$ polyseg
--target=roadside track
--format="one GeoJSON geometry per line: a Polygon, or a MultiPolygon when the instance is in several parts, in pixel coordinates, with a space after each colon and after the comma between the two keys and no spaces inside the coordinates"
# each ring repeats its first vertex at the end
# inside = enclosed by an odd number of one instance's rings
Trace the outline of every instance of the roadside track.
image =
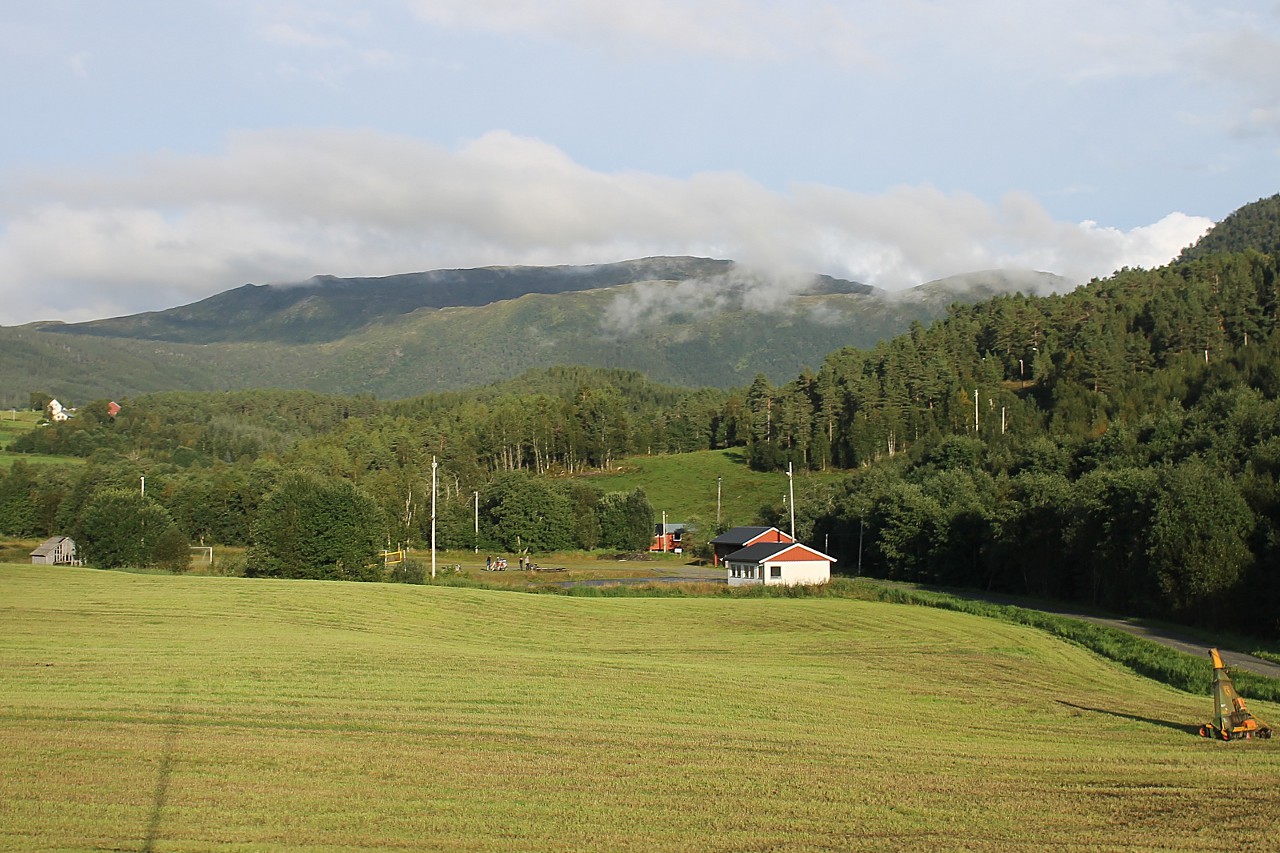
{"type": "MultiPolygon", "coordinates": [[[[1014,606],[1068,617],[1127,632],[1192,655],[1207,657],[1210,646],[1206,641],[1172,627],[1154,624],[1141,619],[1097,615],[1066,604],[970,590],[933,587],[869,578],[865,579],[871,582],[911,589],[942,592],[956,597],[1014,606]]],[[[1220,654],[1227,666],[1275,678],[1280,678],[1280,664],[1243,652],[1218,645],[1220,654]]]]}

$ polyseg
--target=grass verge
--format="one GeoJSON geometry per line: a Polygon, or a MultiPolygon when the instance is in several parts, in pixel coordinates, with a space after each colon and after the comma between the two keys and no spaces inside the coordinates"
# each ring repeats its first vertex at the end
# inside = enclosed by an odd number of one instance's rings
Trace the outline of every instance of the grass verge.
{"type": "MultiPolygon", "coordinates": [[[[1120,630],[1064,616],[1021,607],[963,598],[940,592],[862,583],[863,588],[874,588],[876,600],[946,609],[1033,627],[1093,651],[1128,668],[1141,675],[1187,692],[1206,695],[1211,692],[1212,666],[1206,658],[1196,657],[1120,630]]],[[[1280,680],[1236,669],[1231,672],[1234,685],[1244,697],[1280,702],[1280,680]]]]}

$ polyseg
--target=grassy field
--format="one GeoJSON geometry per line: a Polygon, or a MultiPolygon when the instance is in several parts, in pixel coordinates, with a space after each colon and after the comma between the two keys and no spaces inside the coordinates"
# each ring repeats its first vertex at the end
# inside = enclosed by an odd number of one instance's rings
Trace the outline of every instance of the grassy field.
{"type": "MultiPolygon", "coordinates": [[[[1274,849],[1280,740],[1218,744],[1192,733],[1209,712],[1209,700],[1142,680],[1076,647],[1027,628],[930,608],[833,599],[582,599],[473,589],[180,577],[4,564],[0,579],[0,847],[17,850],[336,850],[369,849],[527,850],[1168,849],[1274,849]]],[[[1280,721],[1280,707],[1255,702],[1258,715],[1280,721]]]]}
{"type": "Polygon", "coordinates": [[[0,411],[0,450],[4,450],[17,436],[32,429],[41,416],[39,412],[12,410],[0,411]]]}
{"type": "Polygon", "coordinates": [[[0,467],[6,468],[15,460],[20,459],[30,464],[63,465],[82,465],[84,460],[76,457],[56,456],[33,454],[12,453],[7,450],[8,446],[20,435],[34,428],[43,413],[21,410],[0,410],[0,467]]]}
{"type": "MultiPolygon", "coordinates": [[[[533,558],[540,570],[522,572],[518,570],[518,555],[506,555],[508,570],[500,572],[484,571],[484,552],[478,555],[468,552],[443,552],[437,559],[438,568],[457,566],[461,577],[491,586],[524,588],[584,581],[635,581],[653,578],[679,578],[702,577],[723,582],[726,570],[708,565],[696,566],[688,555],[654,553],[644,555],[643,559],[615,559],[616,555],[580,552],[539,555],[533,558]]],[[[429,553],[415,552],[411,558],[429,567],[429,553]]]]}
{"type": "MultiPolygon", "coordinates": [[[[642,487],[659,516],[665,510],[670,523],[682,522],[695,517],[712,527],[716,519],[717,476],[721,477],[721,519],[727,526],[758,523],[762,506],[781,507],[788,490],[786,473],[782,472],[758,472],[748,468],[742,448],[725,450],[703,451],[663,456],[641,456],[627,457],[618,463],[620,470],[604,474],[588,474],[583,477],[605,491],[628,491],[637,487],[642,487]]],[[[804,477],[843,476],[845,472],[829,475],[796,472],[797,483],[804,477]]]]}

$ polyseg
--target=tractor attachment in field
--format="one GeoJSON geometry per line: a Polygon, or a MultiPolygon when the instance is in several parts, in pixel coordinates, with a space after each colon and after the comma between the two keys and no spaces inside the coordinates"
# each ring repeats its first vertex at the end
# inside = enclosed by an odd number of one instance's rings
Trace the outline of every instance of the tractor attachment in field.
{"type": "Polygon", "coordinates": [[[1237,694],[1218,651],[1215,647],[1209,651],[1214,666],[1213,681],[1213,691],[1215,706],[1215,716],[1213,721],[1200,727],[1200,736],[1229,740],[1255,737],[1271,738],[1271,729],[1252,715],[1246,708],[1244,700],[1237,694]]]}

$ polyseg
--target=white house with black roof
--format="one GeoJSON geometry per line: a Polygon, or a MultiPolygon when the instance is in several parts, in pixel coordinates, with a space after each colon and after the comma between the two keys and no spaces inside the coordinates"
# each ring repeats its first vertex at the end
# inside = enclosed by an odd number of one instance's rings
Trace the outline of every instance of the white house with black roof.
{"type": "Polygon", "coordinates": [[[726,556],[724,561],[727,568],[727,581],[730,586],[741,586],[755,584],[782,585],[820,584],[830,581],[832,563],[835,559],[808,546],[795,542],[766,542],[749,545],[726,556]]]}

